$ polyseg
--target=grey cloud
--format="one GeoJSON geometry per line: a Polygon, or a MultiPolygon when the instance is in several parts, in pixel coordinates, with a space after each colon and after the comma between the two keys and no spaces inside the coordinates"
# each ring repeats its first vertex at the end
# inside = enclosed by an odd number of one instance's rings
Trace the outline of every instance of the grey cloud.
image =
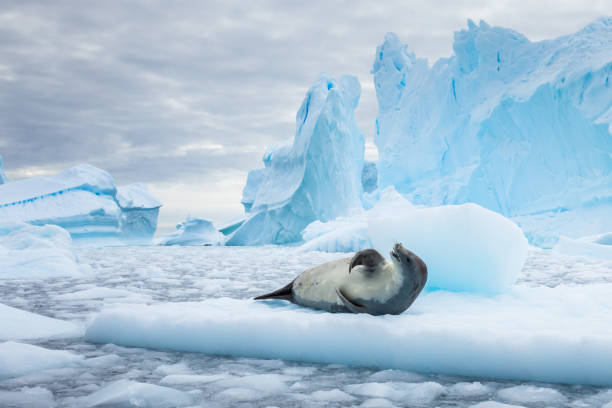
{"type": "MultiPolygon", "coordinates": [[[[485,19],[492,25],[510,26],[536,40],[574,31],[598,16],[612,13],[612,5],[595,1],[588,8],[580,2],[545,2],[546,7],[532,2],[489,2],[484,0],[423,2],[372,2],[364,1],[324,1],[290,2],[283,1],[233,2],[226,1],[48,2],[3,1],[0,10],[0,150],[8,172],[35,166],[52,170],[86,161],[111,171],[118,182],[195,180],[210,174],[258,167],[265,147],[293,136],[295,114],[307,89],[319,72],[356,74],[364,84],[371,81],[369,72],[376,48],[387,31],[395,31],[418,55],[432,59],[451,54],[452,32],[465,26],[466,18],[485,19]],[[178,148],[200,143],[220,144],[225,148],[218,151],[197,150],[175,154],[178,148]]],[[[373,89],[365,90],[356,116],[361,129],[371,141],[377,106],[373,89]]]]}

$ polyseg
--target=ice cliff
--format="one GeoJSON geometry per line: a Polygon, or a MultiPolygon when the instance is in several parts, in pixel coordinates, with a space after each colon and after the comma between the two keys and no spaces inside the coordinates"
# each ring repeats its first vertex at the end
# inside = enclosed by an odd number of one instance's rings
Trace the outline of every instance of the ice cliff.
{"type": "Polygon", "coordinates": [[[364,150],[364,138],[358,129],[354,119],[354,112],[360,96],[360,86],[356,77],[344,76],[337,80],[322,74],[308,92],[296,116],[296,131],[294,139],[282,145],[268,149],[263,158],[265,167],[250,172],[244,189],[242,202],[249,216],[228,240],[227,245],[283,244],[299,241],[301,232],[307,225],[316,220],[327,221],[349,213],[355,209],[361,208],[362,185],[361,180],[364,150]]]}
{"type": "Polygon", "coordinates": [[[110,174],[91,165],[81,164],[50,177],[34,177],[0,185],[0,220],[25,222],[36,225],[53,224],[58,225],[68,230],[73,238],[119,238],[130,241],[149,241],[156,230],[158,213],[161,203],[154,199],[143,184],[134,184],[117,189],[114,181],[110,174]]]}
{"type": "Polygon", "coordinates": [[[387,34],[384,43],[377,48],[373,72],[379,107],[375,139],[379,151],[378,182],[381,187],[392,185],[415,204],[437,205],[473,202],[512,218],[519,223],[532,243],[547,246],[554,244],[559,234],[578,236],[612,231],[612,32],[612,17],[595,21],[577,33],[551,40],[532,42],[513,30],[468,22],[468,29],[455,33],[452,57],[438,60],[431,68],[426,60],[417,58],[395,34],[387,34]]]}

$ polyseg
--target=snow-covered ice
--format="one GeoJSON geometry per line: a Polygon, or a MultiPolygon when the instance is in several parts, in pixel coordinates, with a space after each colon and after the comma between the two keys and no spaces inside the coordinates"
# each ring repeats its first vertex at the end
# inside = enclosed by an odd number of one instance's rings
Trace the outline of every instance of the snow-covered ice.
{"type": "Polygon", "coordinates": [[[399,316],[374,317],[369,315],[335,314],[317,312],[280,301],[261,302],[223,298],[191,303],[107,307],[88,324],[85,338],[90,341],[130,346],[244,356],[369,366],[482,377],[604,385],[612,385],[612,329],[607,322],[612,311],[611,284],[600,284],[578,289],[574,287],[540,288],[515,287],[511,294],[489,297],[436,291],[422,295],[407,312],[399,316]]]}
{"type": "Polygon", "coordinates": [[[516,217],[533,243],[550,247],[560,233],[572,237],[612,231],[612,155],[612,116],[610,79],[612,58],[612,16],[595,21],[576,33],[551,40],[532,42],[516,31],[469,21],[468,28],[454,33],[454,56],[437,60],[431,68],[425,59],[417,58],[395,34],[387,34],[383,43],[377,48],[372,72],[379,105],[375,143],[379,151],[378,174],[381,187],[392,185],[416,204],[435,205],[474,202],[507,216],[516,217]],[[572,211],[580,211],[580,217],[572,217],[572,211]]]}
{"type": "Polygon", "coordinates": [[[135,184],[117,189],[113,177],[105,171],[87,164],[82,164],[48,177],[33,177],[0,185],[0,220],[6,220],[26,222],[37,225],[54,224],[67,229],[74,238],[120,239],[145,241],[150,240],[156,229],[158,212],[161,205],[142,184],[135,184]]]}
{"type": "Polygon", "coordinates": [[[173,233],[165,235],[158,240],[158,244],[163,245],[220,245],[224,240],[224,235],[215,228],[211,221],[189,217],[186,220],[176,226],[177,231],[173,233]]]}
{"type": "Polygon", "coordinates": [[[162,408],[170,408],[187,406],[193,404],[193,398],[190,394],[171,388],[150,384],[127,380],[118,380],[93,393],[83,400],[86,407],[106,407],[111,406],[120,407],[139,407],[162,408]]]}
{"type": "Polygon", "coordinates": [[[246,220],[227,241],[227,245],[242,245],[281,244],[299,241],[302,230],[310,223],[316,220],[327,221],[350,213],[354,209],[361,208],[362,185],[361,180],[364,151],[364,137],[358,129],[354,117],[354,112],[360,96],[360,83],[355,77],[344,76],[337,80],[322,74],[309,90],[296,116],[296,136],[281,146],[269,148],[263,159],[265,167],[250,172],[244,189],[242,202],[249,214],[246,220]]]}

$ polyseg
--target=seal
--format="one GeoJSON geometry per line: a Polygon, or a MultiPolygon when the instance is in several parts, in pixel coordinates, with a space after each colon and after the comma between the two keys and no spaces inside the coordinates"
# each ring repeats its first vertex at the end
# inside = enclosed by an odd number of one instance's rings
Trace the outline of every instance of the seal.
{"type": "Polygon", "coordinates": [[[397,242],[390,251],[391,261],[387,261],[376,249],[367,249],[359,251],[351,258],[345,258],[326,263],[305,271],[287,285],[273,292],[256,297],[255,300],[282,299],[307,307],[333,312],[369,313],[373,315],[400,314],[410,307],[425,285],[427,278],[427,268],[423,260],[397,242]]]}

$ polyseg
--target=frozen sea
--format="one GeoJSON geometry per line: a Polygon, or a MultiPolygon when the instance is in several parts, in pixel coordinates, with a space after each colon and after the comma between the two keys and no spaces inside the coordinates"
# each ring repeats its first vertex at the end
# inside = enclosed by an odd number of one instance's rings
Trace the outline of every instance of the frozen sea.
{"type": "MultiPolygon", "coordinates": [[[[323,407],[346,406],[382,407],[502,407],[513,406],[536,407],[612,407],[612,388],[591,386],[552,384],[416,373],[406,371],[223,356],[160,350],[151,350],[89,343],[80,337],[67,339],[19,341],[54,350],[66,350],[81,357],[79,361],[0,379],[0,407],[161,406],[252,407],[323,407]]],[[[224,297],[239,299],[249,298],[284,285],[305,269],[347,255],[317,252],[301,252],[294,248],[264,247],[107,247],[103,248],[78,248],[76,253],[85,273],[77,278],[58,278],[0,281],[0,297],[4,304],[42,315],[75,322],[83,326],[91,316],[110,304],[188,302],[224,297]]],[[[518,283],[524,286],[586,285],[612,282],[612,263],[600,260],[564,256],[547,251],[531,251],[518,283]]]]}

